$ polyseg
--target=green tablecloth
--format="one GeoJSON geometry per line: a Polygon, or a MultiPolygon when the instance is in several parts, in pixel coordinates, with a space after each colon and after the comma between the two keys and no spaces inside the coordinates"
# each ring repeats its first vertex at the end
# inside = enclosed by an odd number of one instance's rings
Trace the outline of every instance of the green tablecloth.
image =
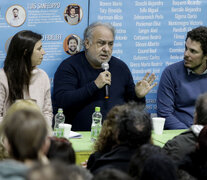
{"type": "Polygon", "coordinates": [[[166,142],[176,136],[185,131],[187,130],[185,129],[183,130],[164,130],[162,135],[159,135],[152,133],[152,137],[153,141],[154,144],[159,146],[162,147],[163,147],[166,142]]]}
{"type": "MultiPolygon", "coordinates": [[[[70,140],[72,143],[74,149],[76,153],[76,163],[79,164],[82,162],[83,162],[88,159],[89,155],[92,153],[93,149],[93,142],[91,142],[90,137],[90,132],[84,131],[83,132],[79,132],[82,136],[82,138],[78,139],[70,139],[70,140]]],[[[164,130],[162,135],[157,135],[152,132],[152,139],[154,144],[159,146],[162,147],[167,141],[171,139],[175,136],[187,130],[164,130]]]]}
{"type": "Polygon", "coordinates": [[[89,151],[91,152],[93,148],[93,142],[91,142],[90,137],[90,132],[86,131],[81,131],[83,132],[77,132],[80,133],[82,136],[82,138],[78,139],[80,138],[69,139],[72,143],[73,147],[76,153],[77,152],[89,151]]]}

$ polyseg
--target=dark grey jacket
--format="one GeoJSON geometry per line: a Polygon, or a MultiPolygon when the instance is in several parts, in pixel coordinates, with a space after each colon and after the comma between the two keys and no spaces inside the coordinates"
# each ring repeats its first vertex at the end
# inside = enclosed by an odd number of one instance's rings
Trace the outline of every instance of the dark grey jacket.
{"type": "Polygon", "coordinates": [[[197,138],[200,132],[203,127],[202,125],[192,125],[190,129],[173,138],[173,139],[168,141],[164,146],[163,149],[174,161],[177,164],[188,154],[194,151],[195,151],[196,147],[197,138]]]}

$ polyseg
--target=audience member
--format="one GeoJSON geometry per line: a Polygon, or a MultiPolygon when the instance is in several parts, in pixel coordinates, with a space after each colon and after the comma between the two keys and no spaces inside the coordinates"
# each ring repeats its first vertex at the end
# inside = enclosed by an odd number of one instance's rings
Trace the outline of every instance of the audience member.
{"type": "Polygon", "coordinates": [[[74,165],[70,165],[68,168],[68,180],[91,180],[93,177],[93,175],[86,169],[80,166],[74,165]]]}
{"type": "Polygon", "coordinates": [[[166,153],[173,159],[176,164],[184,158],[186,154],[188,154],[194,151],[195,151],[196,147],[197,139],[200,132],[204,125],[207,125],[207,93],[203,93],[205,94],[200,95],[197,100],[195,106],[194,121],[194,125],[193,125],[186,131],[175,137],[171,140],[170,140],[165,144],[163,148],[166,153]]]}
{"type": "Polygon", "coordinates": [[[31,31],[24,30],[15,34],[11,40],[5,60],[3,69],[0,70],[0,122],[2,121],[3,117],[6,114],[8,107],[18,99],[31,99],[35,100],[38,105],[43,113],[49,125],[51,126],[53,114],[52,113],[52,107],[50,89],[50,82],[48,77],[46,73],[42,70],[36,67],[41,64],[45,52],[42,47],[42,41],[41,43],[42,35],[38,34],[31,31]]]}
{"type": "Polygon", "coordinates": [[[139,180],[177,180],[177,171],[176,167],[173,162],[168,156],[163,153],[159,153],[152,155],[147,159],[146,160],[143,166],[143,168],[141,176],[139,180]]]}
{"type": "Polygon", "coordinates": [[[105,153],[99,158],[97,159],[91,167],[90,170],[93,174],[95,174],[107,168],[113,168],[118,169],[122,171],[127,172],[130,159],[136,150],[137,148],[146,143],[149,143],[151,139],[151,120],[150,116],[144,109],[142,105],[138,105],[134,102],[131,102],[126,104],[122,105],[122,111],[117,114],[116,113],[116,118],[120,120],[119,121],[117,127],[117,132],[115,132],[116,143],[109,152],[105,153]]]}
{"type": "Polygon", "coordinates": [[[114,106],[109,112],[107,115],[106,119],[103,123],[102,128],[97,140],[94,145],[94,153],[91,154],[88,160],[87,164],[87,168],[90,169],[98,158],[105,153],[110,152],[113,147],[117,145],[116,139],[117,131],[118,133],[118,128],[119,116],[116,115],[119,114],[123,111],[123,106],[114,106]]]}
{"type": "Polygon", "coordinates": [[[75,164],[75,152],[70,141],[68,139],[64,138],[51,137],[50,140],[50,146],[48,151],[47,154],[48,159],[52,161],[53,160],[57,160],[65,162],[67,164],[75,164]]]}
{"type": "MultiPolygon", "coordinates": [[[[144,166],[144,165],[147,159],[153,155],[158,156],[164,154],[164,157],[166,157],[165,153],[164,152],[161,147],[151,144],[145,144],[141,146],[132,157],[129,166],[129,170],[128,172],[131,177],[135,180],[140,180],[144,166]]],[[[180,169],[179,170],[178,168],[176,173],[179,180],[194,180],[194,178],[188,173],[187,172],[180,169]]],[[[158,173],[162,173],[161,169],[158,173]]],[[[172,166],[172,162],[168,162],[171,164],[172,166]]],[[[173,164],[173,168],[175,169],[175,167],[173,164]]],[[[156,178],[158,178],[158,175],[156,175],[156,178]]],[[[167,156],[167,160],[169,159],[167,156]]],[[[173,173],[174,175],[174,171],[173,169],[173,173]]],[[[165,173],[167,173],[166,171],[165,173]]]]}
{"type": "Polygon", "coordinates": [[[148,143],[143,145],[139,148],[137,150],[135,154],[133,155],[129,164],[129,168],[128,172],[130,176],[136,179],[140,179],[141,173],[142,175],[143,165],[145,162],[151,155],[158,154],[162,153],[162,151],[161,147],[148,143]]]}
{"type": "Polygon", "coordinates": [[[53,98],[54,112],[55,114],[59,107],[63,108],[66,116],[66,123],[72,124],[72,129],[77,131],[78,130],[86,131],[91,129],[92,116],[95,106],[101,107],[101,112],[103,116],[103,120],[105,119],[106,115],[113,106],[123,104],[132,100],[142,103],[145,103],[145,96],[157,83],[153,83],[155,79],[155,75],[153,73],[150,77],[148,72],[142,80],[135,84],[130,71],[126,64],[119,59],[112,56],[112,52],[115,36],[115,29],[111,24],[107,23],[96,22],[87,27],[84,33],[84,42],[85,50],[68,58],[61,63],[56,72],[54,78],[54,94],[53,98]],[[109,90],[109,98],[105,100],[105,86],[106,84],[110,85],[109,90]],[[103,70],[101,64],[108,61],[109,66],[109,70],[103,70]]]}
{"type": "Polygon", "coordinates": [[[196,178],[191,175],[187,172],[181,169],[179,169],[178,168],[177,173],[178,180],[198,180],[196,178]]]}
{"type": "Polygon", "coordinates": [[[68,175],[66,168],[67,170],[67,165],[65,163],[58,161],[53,161],[48,164],[36,163],[33,167],[29,169],[26,175],[26,180],[68,180],[67,177],[67,173],[68,175]]]}
{"type": "Polygon", "coordinates": [[[198,137],[198,141],[197,146],[195,151],[190,153],[185,156],[184,160],[180,162],[179,168],[183,169],[196,178],[200,180],[206,180],[207,178],[207,140],[207,126],[204,126],[204,127],[201,131],[198,137]]]}
{"type": "Polygon", "coordinates": [[[79,166],[73,165],[69,165],[69,166],[62,162],[58,161],[54,161],[49,164],[45,165],[41,164],[38,164],[28,171],[26,178],[26,180],[92,180],[93,177],[89,171],[79,166]]]}
{"type": "Polygon", "coordinates": [[[18,102],[13,104],[8,110],[0,126],[0,130],[1,138],[3,135],[3,141],[6,148],[11,158],[12,159],[7,159],[0,162],[0,179],[23,179],[24,175],[28,169],[28,168],[32,166],[35,161],[39,161],[42,163],[49,163],[46,157],[44,154],[48,147],[47,135],[48,135],[48,126],[44,117],[40,111],[38,106],[34,104],[34,106],[30,106],[26,108],[19,108],[20,103],[25,104],[31,100],[19,100],[18,102]]]}
{"type": "Polygon", "coordinates": [[[93,180],[132,180],[132,178],[127,174],[119,170],[115,169],[106,169],[102,171],[101,171],[94,176],[93,180]]]}
{"type": "Polygon", "coordinates": [[[195,102],[199,95],[207,91],[207,35],[207,27],[201,26],[188,32],[186,37],[185,44],[184,60],[173,64],[167,67],[163,72],[160,81],[157,94],[157,112],[158,116],[166,118],[165,125],[165,129],[186,129],[190,127],[193,123],[193,117],[195,102]]]}

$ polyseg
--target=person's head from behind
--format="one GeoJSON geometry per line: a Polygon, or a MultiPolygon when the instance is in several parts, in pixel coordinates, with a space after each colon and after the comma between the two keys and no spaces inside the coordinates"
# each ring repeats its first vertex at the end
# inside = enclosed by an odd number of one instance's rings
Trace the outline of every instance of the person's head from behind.
{"type": "MultiPolygon", "coordinates": [[[[17,101],[19,102],[13,104],[9,109],[1,124],[0,131],[5,138],[5,139],[10,156],[17,160],[21,161],[25,162],[24,161],[28,159],[31,160],[38,160],[39,156],[39,154],[43,149],[46,142],[47,132],[48,134],[47,128],[47,124],[41,112],[34,106],[35,107],[30,106],[26,108],[23,108],[26,106],[19,106],[19,103],[21,103],[21,100],[17,101]]],[[[23,104],[28,100],[22,100],[23,104]]]]}
{"type": "Polygon", "coordinates": [[[75,164],[75,152],[70,141],[65,138],[50,137],[50,147],[47,153],[47,155],[48,159],[52,161],[53,160],[57,160],[62,161],[68,164],[75,164]]]}
{"type": "Polygon", "coordinates": [[[58,161],[54,161],[46,165],[42,164],[37,164],[32,168],[29,170],[26,176],[26,180],[91,180],[93,176],[91,174],[87,169],[80,167],[82,166],[71,165],[67,166],[65,163],[58,161]]]}
{"type": "Polygon", "coordinates": [[[134,102],[130,102],[121,106],[123,106],[122,112],[118,114],[117,115],[120,121],[119,121],[117,137],[117,142],[120,144],[126,144],[130,147],[139,147],[144,144],[149,143],[151,139],[151,133],[152,127],[151,122],[151,118],[144,108],[143,104],[138,104],[134,102]]]}
{"type": "Polygon", "coordinates": [[[95,151],[97,151],[105,153],[111,150],[112,147],[117,144],[116,141],[116,137],[118,129],[118,126],[119,118],[118,114],[122,112],[123,107],[116,105],[118,106],[114,106],[108,113],[105,120],[104,120],[101,131],[96,142],[95,143],[95,151]]]}
{"type": "Polygon", "coordinates": [[[17,33],[12,37],[4,63],[4,70],[6,74],[8,80],[9,90],[9,98],[12,104],[16,99],[23,99],[23,88],[25,85],[28,91],[29,88],[30,80],[31,76],[31,72],[37,65],[41,64],[45,52],[42,47],[42,43],[41,41],[42,37],[41,35],[28,30],[24,30],[17,33]]]}
{"type": "Polygon", "coordinates": [[[90,64],[95,68],[100,68],[102,63],[104,62],[108,62],[110,59],[112,55],[113,45],[115,37],[115,30],[113,26],[111,24],[107,23],[95,22],[87,27],[84,32],[84,45],[86,53],[86,57],[90,64]]]}
{"type": "Polygon", "coordinates": [[[17,18],[19,13],[19,9],[17,8],[13,8],[13,10],[12,10],[14,18],[17,18]]]}
{"type": "Polygon", "coordinates": [[[159,153],[161,154],[156,154],[152,155],[147,159],[143,165],[143,170],[140,178],[138,179],[143,180],[177,180],[177,171],[176,167],[173,163],[173,162],[168,156],[163,153],[159,153]]]}
{"type": "Polygon", "coordinates": [[[201,94],[196,101],[195,108],[194,119],[194,123],[196,124],[203,125],[207,125],[207,93],[203,93],[205,94],[201,94]]]}
{"type": "Polygon", "coordinates": [[[73,165],[69,165],[67,169],[68,174],[67,179],[68,180],[92,180],[93,176],[90,172],[90,171],[85,168],[81,167],[82,166],[73,165]]]}
{"type": "Polygon", "coordinates": [[[119,170],[115,169],[105,169],[101,171],[94,176],[93,180],[132,180],[132,178],[127,174],[119,170]]]}
{"type": "Polygon", "coordinates": [[[203,73],[206,69],[207,53],[207,27],[201,26],[196,28],[195,28],[188,32],[186,37],[184,59],[184,66],[192,70],[196,73],[199,74],[203,73]]]}
{"type": "Polygon", "coordinates": [[[70,36],[68,39],[68,43],[69,53],[71,54],[75,54],[77,50],[78,44],[78,39],[74,36],[70,36]]]}
{"type": "Polygon", "coordinates": [[[67,165],[64,163],[60,161],[53,161],[48,164],[37,163],[31,168],[29,170],[26,175],[26,180],[68,180],[67,177],[67,165]]]}
{"type": "Polygon", "coordinates": [[[182,169],[178,169],[177,172],[177,178],[180,180],[197,180],[197,178],[196,178],[190,174],[188,174],[190,173],[182,169]]]}
{"type": "Polygon", "coordinates": [[[32,110],[30,109],[37,111],[41,111],[40,107],[37,105],[35,100],[33,99],[19,99],[17,100],[11,105],[7,111],[5,118],[10,118],[8,117],[13,116],[13,113],[19,110],[26,110],[24,109],[28,110],[26,109],[32,110]]]}
{"type": "Polygon", "coordinates": [[[138,148],[136,152],[132,157],[129,164],[129,168],[128,173],[129,173],[131,177],[138,179],[140,178],[143,169],[143,165],[148,158],[152,155],[158,154],[159,156],[159,153],[162,153],[162,149],[161,147],[148,143],[150,144],[145,144],[138,148]]]}

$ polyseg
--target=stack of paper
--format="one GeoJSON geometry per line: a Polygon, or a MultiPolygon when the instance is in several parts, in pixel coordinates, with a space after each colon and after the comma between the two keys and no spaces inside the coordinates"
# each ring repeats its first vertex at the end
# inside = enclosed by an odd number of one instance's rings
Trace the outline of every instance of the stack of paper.
{"type": "Polygon", "coordinates": [[[79,133],[72,131],[70,131],[69,139],[70,138],[82,138],[82,135],[79,133]]]}

